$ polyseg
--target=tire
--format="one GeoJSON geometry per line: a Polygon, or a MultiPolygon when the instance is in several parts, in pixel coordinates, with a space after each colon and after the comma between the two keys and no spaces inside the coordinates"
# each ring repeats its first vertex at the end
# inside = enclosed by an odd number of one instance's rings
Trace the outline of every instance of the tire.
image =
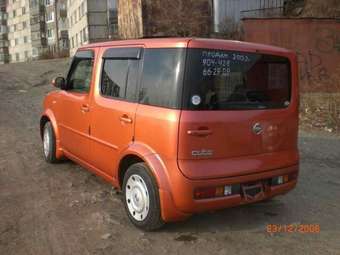
{"type": "Polygon", "coordinates": [[[60,161],[56,158],[56,140],[55,135],[51,122],[46,122],[43,129],[43,152],[45,160],[49,163],[56,163],[60,161]]]}
{"type": "Polygon", "coordinates": [[[123,182],[123,200],[126,211],[131,222],[137,227],[145,231],[151,231],[156,230],[162,227],[164,223],[161,217],[160,202],[158,190],[158,187],[154,178],[145,163],[137,163],[130,166],[125,174],[123,182]]]}

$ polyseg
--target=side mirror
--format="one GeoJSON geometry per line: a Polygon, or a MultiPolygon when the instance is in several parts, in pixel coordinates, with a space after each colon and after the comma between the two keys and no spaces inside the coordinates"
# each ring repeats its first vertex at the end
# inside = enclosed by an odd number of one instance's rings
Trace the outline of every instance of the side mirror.
{"type": "Polygon", "coordinates": [[[64,78],[62,77],[59,77],[55,78],[52,82],[52,84],[53,86],[61,89],[64,90],[66,89],[66,82],[64,78]]]}

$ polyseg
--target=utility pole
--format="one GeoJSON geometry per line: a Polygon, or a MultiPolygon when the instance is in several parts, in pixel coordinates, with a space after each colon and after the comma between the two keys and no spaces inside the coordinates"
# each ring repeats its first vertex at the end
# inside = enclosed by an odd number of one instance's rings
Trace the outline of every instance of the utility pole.
{"type": "Polygon", "coordinates": [[[55,21],[56,35],[56,49],[58,56],[60,53],[59,36],[59,27],[58,10],[58,0],[54,0],[55,17],[55,21]]]}
{"type": "Polygon", "coordinates": [[[109,0],[106,0],[106,12],[107,20],[106,18],[107,22],[107,38],[110,39],[110,27],[109,23],[110,25],[109,18],[109,0]]]}

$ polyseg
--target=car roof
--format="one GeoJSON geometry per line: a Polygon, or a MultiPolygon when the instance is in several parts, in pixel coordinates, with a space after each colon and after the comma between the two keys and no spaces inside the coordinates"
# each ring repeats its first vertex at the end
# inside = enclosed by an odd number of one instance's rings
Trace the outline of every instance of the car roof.
{"type": "Polygon", "coordinates": [[[194,48],[199,48],[220,49],[240,51],[257,52],[268,52],[282,54],[286,54],[293,53],[293,51],[287,49],[269,45],[247,42],[231,40],[200,38],[187,37],[183,38],[147,38],[143,39],[123,40],[112,41],[102,42],[85,45],[78,49],[86,49],[102,47],[111,47],[115,46],[119,47],[128,46],[142,46],[146,48],[187,48],[185,47],[194,48]]]}

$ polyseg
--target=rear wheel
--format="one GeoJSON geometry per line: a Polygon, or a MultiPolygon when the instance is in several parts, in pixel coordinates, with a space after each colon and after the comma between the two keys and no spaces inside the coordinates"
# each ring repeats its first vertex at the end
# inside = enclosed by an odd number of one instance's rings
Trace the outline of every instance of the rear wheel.
{"type": "Polygon", "coordinates": [[[58,162],[58,159],[56,157],[56,142],[55,135],[51,122],[46,122],[45,126],[44,124],[43,135],[43,147],[44,157],[46,161],[50,163],[54,163],[58,162]]]}
{"type": "Polygon", "coordinates": [[[124,203],[129,218],[134,225],[146,231],[150,231],[158,229],[164,225],[161,215],[158,188],[155,181],[148,168],[144,163],[138,163],[129,167],[124,177],[123,185],[124,203]]]}

